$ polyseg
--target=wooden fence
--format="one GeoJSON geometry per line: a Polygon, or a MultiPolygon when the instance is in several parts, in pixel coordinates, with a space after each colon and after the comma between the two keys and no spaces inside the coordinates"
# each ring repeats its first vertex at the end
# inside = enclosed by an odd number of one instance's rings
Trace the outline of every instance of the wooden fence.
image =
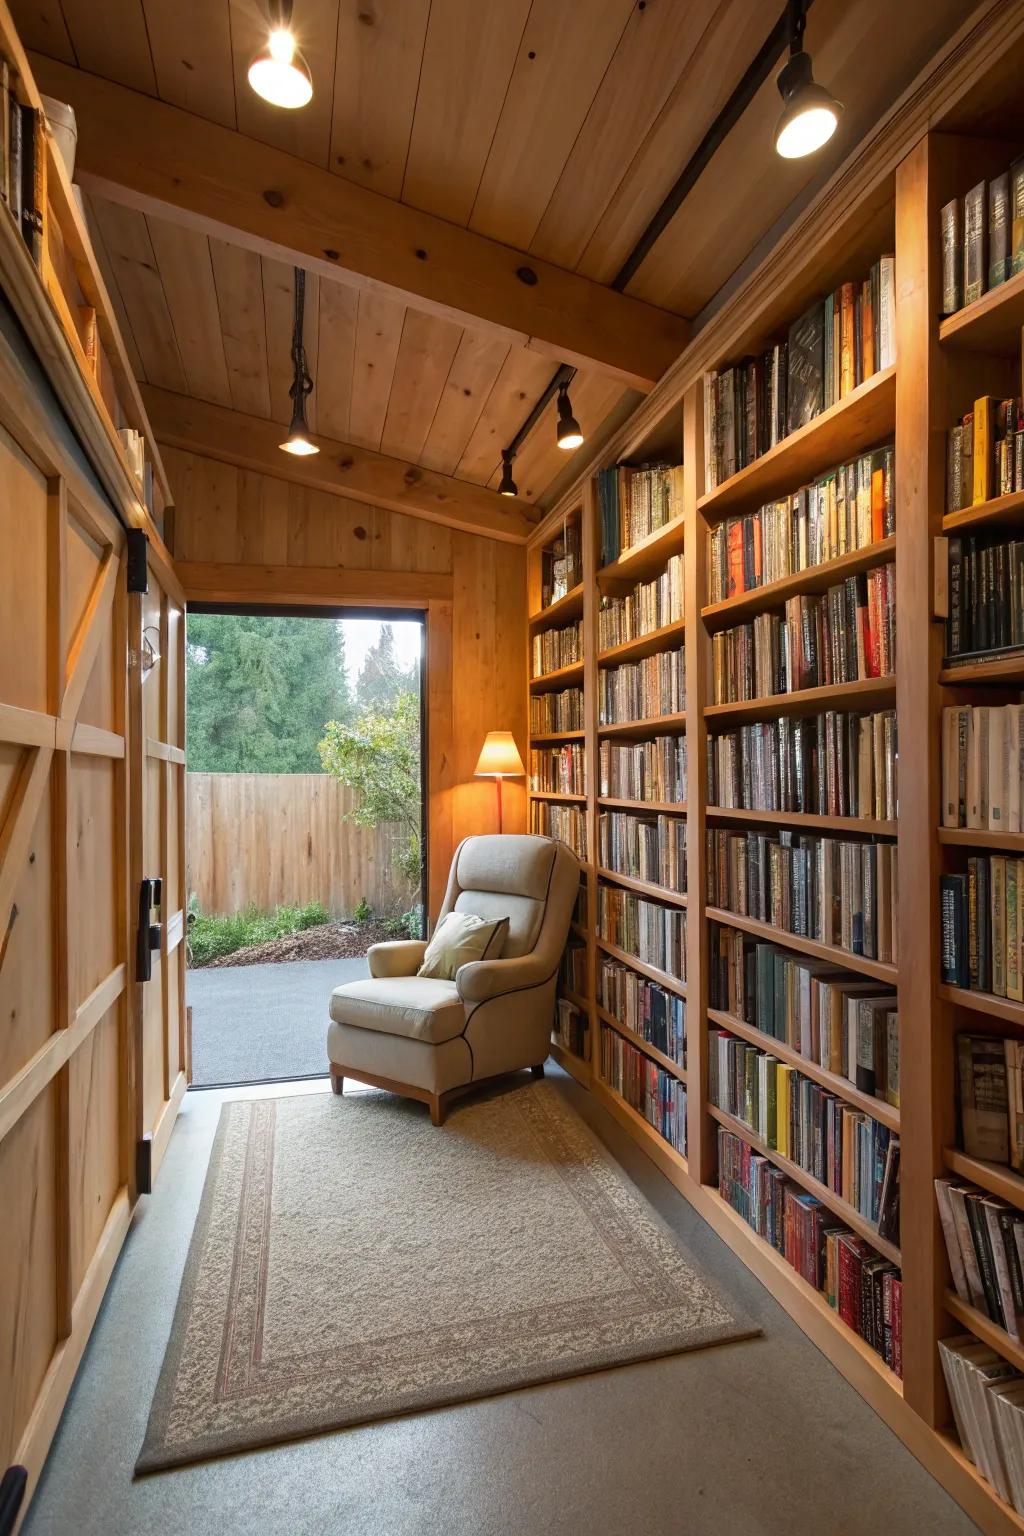
{"type": "Polygon", "coordinates": [[[280,905],[321,901],[334,916],[349,916],[361,899],[382,913],[408,910],[420,897],[395,868],[393,860],[405,837],[393,822],[368,830],[343,819],[356,803],[355,793],[327,774],[189,773],[186,778],[188,885],[205,913],[228,914],[253,905],[264,911],[280,905]]]}

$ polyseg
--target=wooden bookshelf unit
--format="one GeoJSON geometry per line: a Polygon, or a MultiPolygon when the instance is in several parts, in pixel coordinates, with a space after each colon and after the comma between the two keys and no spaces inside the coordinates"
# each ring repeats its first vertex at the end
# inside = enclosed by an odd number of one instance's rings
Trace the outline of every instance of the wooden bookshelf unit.
{"type": "MultiPolygon", "coordinates": [[[[977,696],[1004,702],[1024,680],[1024,653],[947,666],[942,616],[935,610],[935,565],[946,550],[940,536],[971,527],[1020,529],[1024,492],[946,517],[944,441],[949,403],[985,389],[985,354],[993,355],[992,392],[1004,388],[1006,357],[1020,354],[1024,275],[940,324],[939,208],[971,183],[973,140],[942,132],[923,135],[895,160],[876,162],[843,203],[825,193],[801,225],[742,285],[533,535],[534,552],[551,539],[567,511],[582,517],[582,578],[583,662],[571,675],[584,694],[583,742],[586,760],[586,939],[591,1061],[566,1063],[850,1381],[987,1532],[1024,1532],[1024,1520],[999,1498],[961,1449],[953,1425],[936,1342],[967,1330],[1024,1369],[1022,1346],[952,1294],[932,1181],[948,1169],[1024,1209],[1024,1178],[955,1151],[954,1054],[956,1029],[1024,1030],[1024,1004],[941,985],[939,874],[974,848],[1022,852],[1024,835],[940,831],[941,708],[977,696]],[[884,252],[895,252],[898,296],[895,317],[897,359],[732,477],[705,493],[703,373],[785,336],[787,322],[884,252]],[[897,959],[873,959],[720,908],[706,900],[709,828],[868,840],[893,848],[898,865],[897,959]],[[902,1067],[898,1108],[721,1008],[709,1007],[711,923],[896,994],[902,1067]],[[835,711],[862,715],[895,709],[899,740],[899,815],[872,819],[731,808],[714,803],[707,790],[707,738],[752,723],[835,711]],[[770,1054],[901,1141],[900,1240],[882,1239],[872,1221],[709,1099],[708,1026],[770,1054]],[[889,675],[728,703],[712,703],[712,643],[715,633],[894,562],[897,573],[895,670],[889,675]],[[719,1129],[733,1134],[813,1196],[902,1275],[902,1378],[730,1204],[719,1189],[719,1129]],[[895,533],[722,602],[708,602],[708,540],[722,519],[748,513],[872,449],[894,444],[895,533]],[[601,1028],[631,1035],[599,998],[601,956],[608,956],[686,1001],[686,1070],[643,1041],[636,1048],[687,1087],[687,1144],[685,1158],[602,1077],[601,1028]],[[655,458],[683,464],[683,518],[603,567],[596,471],[655,458]],[[603,938],[596,929],[597,891],[603,882],[661,904],[686,902],[686,978],[672,978],[603,938]],[[599,816],[613,810],[686,818],[686,890],[678,892],[600,866],[599,816]],[[688,763],[687,803],[647,804],[600,796],[598,755],[602,742],[639,743],[670,732],[686,734],[688,763]],[[600,671],[685,645],[686,709],[645,718],[601,719],[600,671]],[[681,550],[684,564],[685,618],[625,644],[598,650],[596,617],[601,602],[655,576],[681,550]]],[[[570,679],[529,683],[532,692],[570,679]]]]}

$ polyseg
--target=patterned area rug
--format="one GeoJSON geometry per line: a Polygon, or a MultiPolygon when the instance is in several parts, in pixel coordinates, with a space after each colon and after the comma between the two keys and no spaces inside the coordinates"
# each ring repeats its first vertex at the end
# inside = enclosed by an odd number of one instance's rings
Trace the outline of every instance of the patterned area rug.
{"type": "Polygon", "coordinates": [[[225,1104],[138,1470],[146,1472],[406,1412],[459,1402],[535,1383],[745,1337],[757,1332],[738,1320],[582,1120],[552,1085],[539,1083],[460,1107],[441,1130],[432,1127],[421,1106],[387,1095],[315,1096],[225,1104]]]}

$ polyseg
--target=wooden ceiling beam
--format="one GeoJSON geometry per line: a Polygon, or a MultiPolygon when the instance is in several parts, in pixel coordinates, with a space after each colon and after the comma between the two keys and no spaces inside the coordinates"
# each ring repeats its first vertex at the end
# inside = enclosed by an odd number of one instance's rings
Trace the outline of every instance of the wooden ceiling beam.
{"type": "Polygon", "coordinates": [[[538,515],[530,504],[374,451],[311,434],[321,452],[302,458],[284,452],[278,447],[286,430],[278,423],[144,384],[142,394],[157,443],[344,497],[501,541],[525,543],[538,515]]]}
{"type": "Polygon", "coordinates": [[[570,364],[600,370],[639,390],[648,391],[685,346],[691,327],[682,318],[360,186],[333,173],[185,111],[35,53],[30,60],[41,90],[74,106],[78,125],[77,176],[84,186],[108,198],[191,226],[338,281],[388,292],[407,303],[472,326],[494,330],[509,340],[570,364]]]}

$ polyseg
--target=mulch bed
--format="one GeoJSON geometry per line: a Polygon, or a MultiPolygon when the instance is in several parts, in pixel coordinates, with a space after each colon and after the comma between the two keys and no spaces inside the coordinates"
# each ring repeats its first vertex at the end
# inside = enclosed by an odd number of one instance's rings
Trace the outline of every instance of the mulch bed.
{"type": "Polygon", "coordinates": [[[371,945],[394,937],[383,921],[371,919],[360,923],[331,922],[245,948],[211,961],[204,968],[223,968],[258,964],[363,957],[371,945]]]}

